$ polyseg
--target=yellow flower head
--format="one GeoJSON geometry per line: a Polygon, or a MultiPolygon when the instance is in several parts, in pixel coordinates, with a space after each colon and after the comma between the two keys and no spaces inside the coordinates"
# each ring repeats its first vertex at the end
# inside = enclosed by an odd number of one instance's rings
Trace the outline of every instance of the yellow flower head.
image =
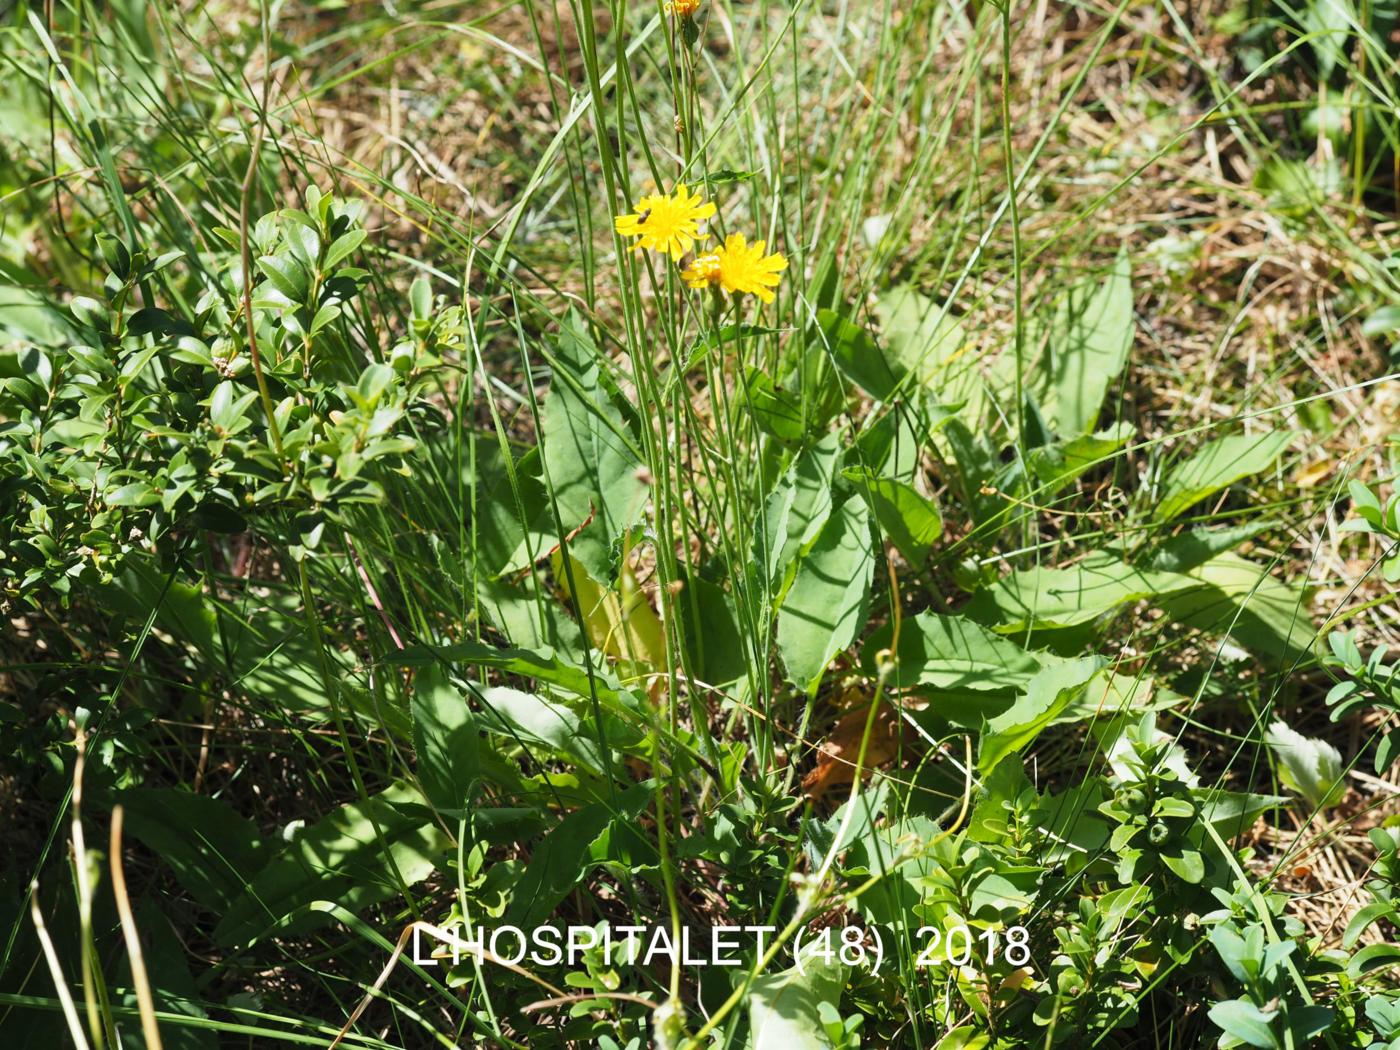
{"type": "Polygon", "coordinates": [[[691,17],[700,7],[700,0],[669,0],[665,5],[665,12],[677,18],[691,17]]]}
{"type": "Polygon", "coordinates": [[[691,194],[684,184],[678,184],[670,195],[658,194],[644,196],[637,201],[637,212],[615,217],[615,229],[624,237],[640,238],[634,249],[667,252],[676,263],[695,243],[709,235],[700,232],[699,223],[715,214],[715,204],[706,201],[698,194],[691,194]]]}
{"type": "Polygon", "coordinates": [[[683,270],[681,276],[691,288],[720,287],[726,292],[755,295],[766,304],[774,300],[774,290],[781,281],[781,273],[787,266],[787,261],[781,253],[765,254],[766,244],[763,240],[749,245],[742,234],[732,234],[715,251],[697,256],[689,268],[683,270]]]}

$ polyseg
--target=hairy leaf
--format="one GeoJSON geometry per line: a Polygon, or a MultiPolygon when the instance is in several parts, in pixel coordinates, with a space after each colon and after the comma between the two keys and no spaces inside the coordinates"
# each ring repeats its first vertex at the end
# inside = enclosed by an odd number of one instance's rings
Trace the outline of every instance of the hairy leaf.
{"type": "Polygon", "coordinates": [[[1135,335],[1130,265],[1126,252],[1120,252],[1109,275],[1102,281],[1092,277],[1077,283],[1061,302],[1050,324],[1046,380],[1041,391],[1041,409],[1059,434],[1072,439],[1093,431],[1107,391],[1123,370],[1135,335]]]}
{"type": "MultiPolygon", "coordinates": [[[[903,622],[895,655],[896,663],[887,680],[894,687],[924,686],[939,689],[1007,690],[1022,687],[1041,668],[1041,659],[1012,642],[965,618],[925,612],[903,622]]],[[[864,652],[867,672],[876,673],[876,655],[891,644],[893,626],[887,623],[871,635],[864,652]]]]}
{"type": "Polygon", "coordinates": [[[868,510],[862,499],[852,496],[830,517],[812,549],[801,561],[795,580],[778,614],[778,642],[790,680],[808,692],[814,689],[831,659],[850,644],[866,621],[875,561],[870,535],[868,510]]]}
{"type": "Polygon", "coordinates": [[[552,488],[564,529],[579,532],[569,540],[569,550],[597,581],[610,582],[614,574],[613,544],[624,530],[639,522],[649,489],[638,474],[642,464],[634,429],[620,411],[603,376],[599,352],[576,313],[565,319],[554,355],[554,378],[543,408],[542,434],[543,480],[546,488],[552,488]]]}
{"type": "Polygon", "coordinates": [[[1242,479],[1264,470],[1277,459],[1294,437],[1288,432],[1269,431],[1256,435],[1233,435],[1210,442],[1187,460],[1176,465],[1168,471],[1163,481],[1160,496],[1153,510],[1153,518],[1160,522],[1170,521],[1195,504],[1242,479]]]}
{"type": "Polygon", "coordinates": [[[479,735],[474,717],[463,694],[451,682],[439,665],[431,664],[417,672],[411,704],[414,745],[418,760],[418,776],[427,798],[441,812],[460,814],[467,805],[474,780],[479,773],[479,735]]]}
{"type": "Polygon", "coordinates": [[[923,563],[942,531],[942,519],[935,502],[921,495],[911,484],[891,478],[878,476],[867,468],[848,468],[843,475],[855,484],[856,489],[869,505],[881,529],[911,564],[917,566],[923,563]]]}
{"type": "Polygon", "coordinates": [[[1201,587],[1202,582],[1181,574],[1140,569],[1109,552],[1095,552],[1069,568],[1033,568],[1014,572],[976,596],[968,611],[995,624],[997,629],[1006,632],[1033,627],[1065,627],[1084,623],[1130,602],[1169,595],[1201,587]]]}
{"type": "Polygon", "coordinates": [[[987,722],[979,746],[978,765],[984,774],[990,772],[1006,756],[1025,747],[1070,704],[1089,682],[1107,663],[1101,656],[1087,656],[1050,665],[1035,675],[1027,685],[1025,693],[1008,709],[987,722]]]}
{"type": "Polygon", "coordinates": [[[286,848],[254,877],[228,909],[213,933],[214,941],[228,947],[246,946],[276,931],[299,931],[325,919],[308,909],[316,901],[332,901],[352,912],[394,896],[428,876],[444,856],[450,842],[430,819],[421,793],[399,784],[363,801],[346,804],[299,833],[286,848]]]}

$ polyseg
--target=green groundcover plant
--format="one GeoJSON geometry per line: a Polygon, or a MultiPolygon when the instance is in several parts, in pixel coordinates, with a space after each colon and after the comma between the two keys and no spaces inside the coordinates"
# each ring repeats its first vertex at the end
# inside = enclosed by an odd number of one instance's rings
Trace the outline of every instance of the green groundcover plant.
{"type": "Polygon", "coordinates": [[[678,1048],[1400,1047],[1400,835],[1394,585],[1400,576],[1395,394],[1397,21],[1394,6],[1337,0],[1186,10],[1164,5],[666,3],[658,6],[58,3],[4,10],[0,162],[0,1028],[15,1045],[678,1048]],[[445,116],[462,106],[483,119],[462,139],[445,116]]]}

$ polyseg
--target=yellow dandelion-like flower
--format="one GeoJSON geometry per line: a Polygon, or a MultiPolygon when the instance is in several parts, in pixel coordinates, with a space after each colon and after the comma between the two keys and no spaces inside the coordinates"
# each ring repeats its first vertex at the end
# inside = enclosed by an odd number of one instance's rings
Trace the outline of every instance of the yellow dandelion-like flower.
{"type": "Polygon", "coordinates": [[[700,7],[700,0],[669,0],[665,5],[666,13],[677,18],[691,17],[700,7]]]}
{"type": "Polygon", "coordinates": [[[781,273],[787,266],[787,260],[781,253],[765,254],[766,242],[758,241],[750,245],[742,234],[732,234],[715,251],[697,256],[681,276],[691,288],[720,287],[726,292],[755,295],[765,303],[770,303],[775,299],[774,290],[781,281],[781,273]]]}
{"type": "Polygon", "coordinates": [[[644,196],[638,200],[636,212],[615,217],[615,228],[623,237],[640,238],[634,249],[667,252],[676,263],[698,241],[708,236],[700,231],[699,224],[716,213],[715,204],[705,201],[701,195],[691,193],[684,184],[678,184],[670,194],[656,194],[644,196]]]}

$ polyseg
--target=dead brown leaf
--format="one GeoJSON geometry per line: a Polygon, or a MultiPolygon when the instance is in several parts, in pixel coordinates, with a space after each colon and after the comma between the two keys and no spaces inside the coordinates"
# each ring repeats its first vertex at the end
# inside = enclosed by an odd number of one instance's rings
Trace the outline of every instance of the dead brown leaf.
{"type": "MultiPolygon", "coordinates": [[[[813,801],[819,799],[832,787],[850,783],[854,780],[856,765],[869,714],[869,704],[865,704],[841,716],[827,739],[818,746],[815,766],[804,778],[802,784],[805,795],[813,801]]],[[[898,751],[898,727],[894,710],[886,702],[877,710],[866,750],[863,767],[866,772],[893,759],[898,751]]]]}

